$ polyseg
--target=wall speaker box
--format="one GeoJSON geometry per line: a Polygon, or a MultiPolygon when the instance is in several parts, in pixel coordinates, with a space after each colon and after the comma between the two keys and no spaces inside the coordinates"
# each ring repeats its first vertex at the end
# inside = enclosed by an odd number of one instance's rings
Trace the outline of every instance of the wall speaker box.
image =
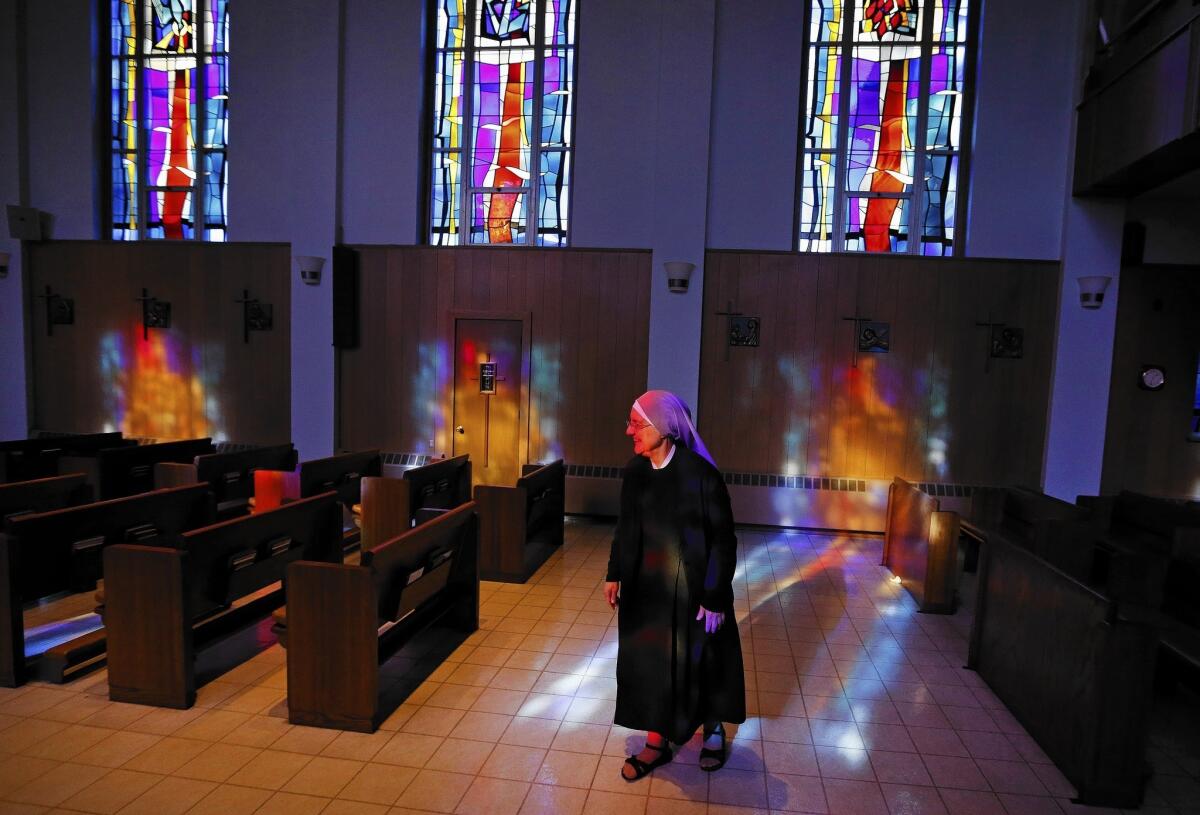
{"type": "Polygon", "coordinates": [[[333,330],[333,344],[336,349],[353,349],[359,346],[359,252],[349,247],[338,245],[333,248],[332,260],[333,330]]]}
{"type": "Polygon", "coordinates": [[[9,234],[12,239],[21,240],[38,241],[42,240],[42,230],[41,213],[35,208],[9,204],[7,208],[7,217],[9,234]]]}

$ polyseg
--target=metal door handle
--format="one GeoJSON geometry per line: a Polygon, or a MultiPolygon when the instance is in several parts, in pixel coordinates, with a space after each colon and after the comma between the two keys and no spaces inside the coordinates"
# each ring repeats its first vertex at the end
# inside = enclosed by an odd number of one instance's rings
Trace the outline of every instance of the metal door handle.
{"type": "Polygon", "coordinates": [[[458,434],[465,434],[465,430],[464,426],[460,425],[455,428],[455,429],[458,434]]]}

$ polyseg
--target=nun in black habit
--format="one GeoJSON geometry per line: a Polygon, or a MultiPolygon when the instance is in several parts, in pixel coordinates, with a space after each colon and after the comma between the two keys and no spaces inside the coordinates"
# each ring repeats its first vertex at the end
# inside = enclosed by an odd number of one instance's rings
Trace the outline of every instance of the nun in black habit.
{"type": "Polygon", "coordinates": [[[646,748],[626,760],[621,776],[632,782],[673,759],[671,743],[685,744],[702,724],[705,736],[699,764],[706,771],[718,770],[727,760],[723,722],[742,723],[745,719],[745,689],[740,644],[733,607],[732,581],[736,563],[736,541],[728,493],[721,475],[695,429],[686,404],[671,392],[657,390],[641,395],[632,406],[625,433],[632,438],[635,455],[623,473],[619,520],[612,544],[605,586],[606,600],[618,610],[617,698],[614,723],[628,728],[647,731],[646,748]]]}

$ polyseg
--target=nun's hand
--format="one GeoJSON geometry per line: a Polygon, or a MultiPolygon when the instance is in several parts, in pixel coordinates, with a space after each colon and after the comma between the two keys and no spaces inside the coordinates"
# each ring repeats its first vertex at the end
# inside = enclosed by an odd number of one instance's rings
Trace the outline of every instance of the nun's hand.
{"type": "Polygon", "coordinates": [[[703,619],[706,633],[716,633],[723,623],[724,617],[724,613],[710,611],[701,606],[696,617],[697,621],[703,619]]]}
{"type": "Polygon", "coordinates": [[[604,595],[607,602],[611,608],[615,609],[619,601],[619,582],[615,581],[606,581],[604,585],[604,595]]]}

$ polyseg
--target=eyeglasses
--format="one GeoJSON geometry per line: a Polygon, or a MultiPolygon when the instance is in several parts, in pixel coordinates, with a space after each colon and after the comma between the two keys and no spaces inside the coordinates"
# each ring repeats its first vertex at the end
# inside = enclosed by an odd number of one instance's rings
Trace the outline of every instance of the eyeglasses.
{"type": "Polygon", "coordinates": [[[647,423],[642,425],[626,419],[625,425],[627,430],[632,429],[635,433],[653,426],[653,425],[647,423]]]}

